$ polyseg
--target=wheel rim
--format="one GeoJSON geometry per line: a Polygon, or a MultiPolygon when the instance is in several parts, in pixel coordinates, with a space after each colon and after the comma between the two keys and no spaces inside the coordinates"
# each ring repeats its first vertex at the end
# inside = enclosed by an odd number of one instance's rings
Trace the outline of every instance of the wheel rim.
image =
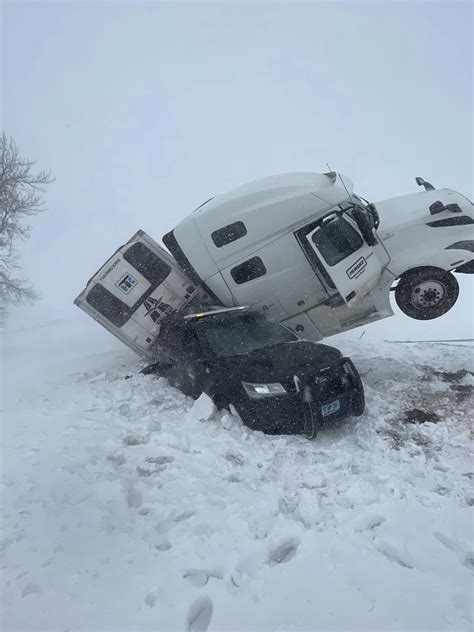
{"type": "Polygon", "coordinates": [[[428,280],[419,283],[413,288],[411,299],[413,305],[418,308],[434,307],[440,304],[446,296],[446,287],[442,282],[435,280],[428,280]]]}

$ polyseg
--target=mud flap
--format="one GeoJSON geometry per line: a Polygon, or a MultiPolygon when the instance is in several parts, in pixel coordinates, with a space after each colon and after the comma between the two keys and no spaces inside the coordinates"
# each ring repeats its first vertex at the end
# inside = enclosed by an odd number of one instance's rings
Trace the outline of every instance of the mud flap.
{"type": "Polygon", "coordinates": [[[458,273],[469,274],[474,274],[474,260],[472,260],[455,269],[454,272],[458,273]]]}

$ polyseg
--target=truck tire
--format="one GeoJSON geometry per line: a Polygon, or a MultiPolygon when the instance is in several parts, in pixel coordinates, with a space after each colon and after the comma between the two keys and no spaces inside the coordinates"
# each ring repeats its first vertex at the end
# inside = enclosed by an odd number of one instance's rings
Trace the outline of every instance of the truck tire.
{"type": "Polygon", "coordinates": [[[449,311],[455,305],[459,292],[459,286],[455,277],[450,273],[438,268],[426,267],[411,270],[403,274],[395,290],[395,299],[401,311],[411,318],[419,320],[430,320],[441,316],[449,311]]]}

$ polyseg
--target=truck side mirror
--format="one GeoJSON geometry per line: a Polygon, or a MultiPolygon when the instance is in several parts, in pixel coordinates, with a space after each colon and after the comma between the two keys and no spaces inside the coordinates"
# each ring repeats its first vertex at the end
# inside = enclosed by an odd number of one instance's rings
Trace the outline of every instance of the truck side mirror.
{"type": "Polygon", "coordinates": [[[355,206],[353,210],[353,215],[356,223],[358,227],[361,232],[364,239],[369,246],[373,246],[377,244],[377,239],[373,233],[372,227],[370,222],[368,216],[365,211],[355,206]]]}
{"type": "Polygon", "coordinates": [[[380,220],[379,215],[374,205],[375,204],[370,203],[366,206],[366,210],[369,214],[373,223],[373,227],[377,230],[380,224],[380,220]]]}

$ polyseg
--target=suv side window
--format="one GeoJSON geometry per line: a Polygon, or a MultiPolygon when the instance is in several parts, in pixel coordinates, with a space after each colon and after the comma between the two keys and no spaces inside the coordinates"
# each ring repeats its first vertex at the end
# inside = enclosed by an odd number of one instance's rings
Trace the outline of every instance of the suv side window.
{"type": "Polygon", "coordinates": [[[177,326],[171,323],[167,323],[162,328],[159,336],[158,343],[166,354],[171,357],[175,355],[182,357],[184,356],[194,360],[197,350],[197,341],[195,332],[191,328],[184,326],[177,326]]]}
{"type": "Polygon", "coordinates": [[[363,246],[363,240],[357,231],[343,218],[338,215],[334,215],[320,223],[320,228],[311,237],[314,244],[328,265],[332,267],[363,246]]]}

